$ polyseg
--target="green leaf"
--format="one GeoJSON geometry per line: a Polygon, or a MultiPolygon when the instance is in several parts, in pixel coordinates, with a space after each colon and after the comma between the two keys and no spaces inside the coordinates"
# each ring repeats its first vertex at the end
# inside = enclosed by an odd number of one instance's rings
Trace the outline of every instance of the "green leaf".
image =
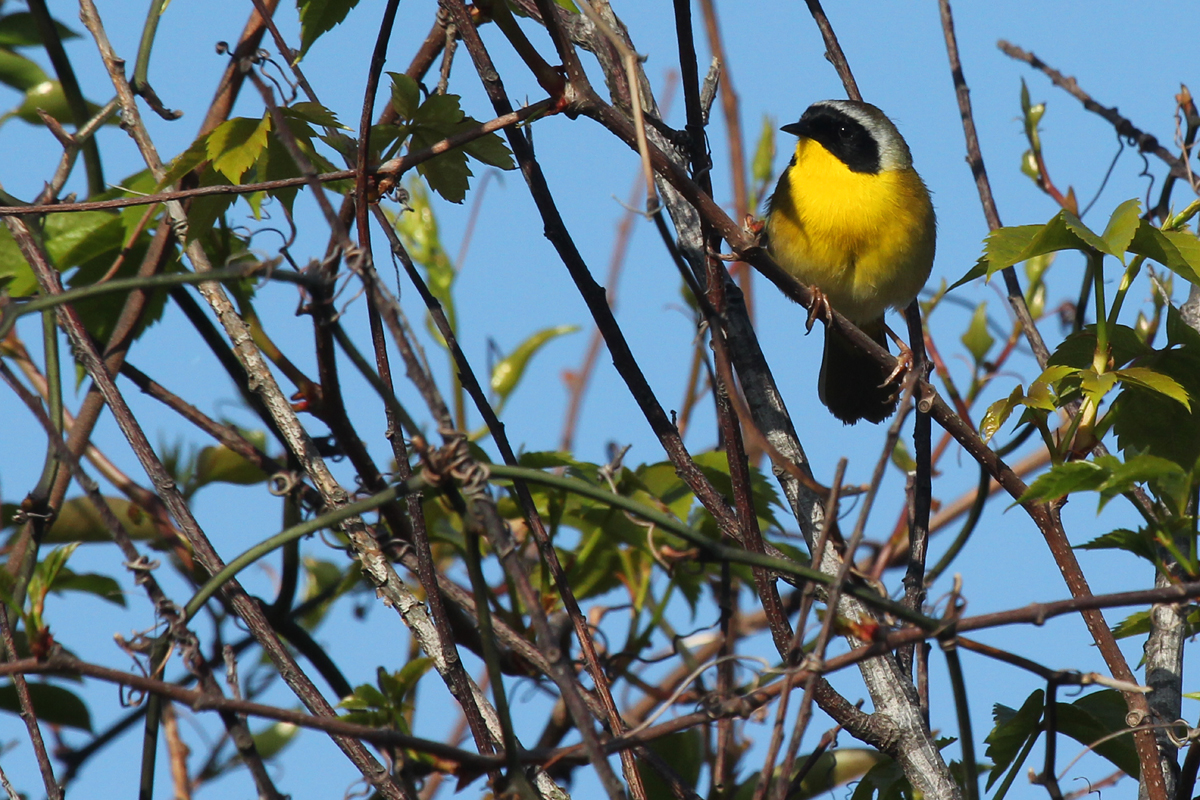
{"type": "Polygon", "coordinates": [[[301,44],[297,61],[303,58],[316,39],[342,22],[348,14],[357,4],[359,0],[297,0],[301,25],[301,44]]]}
{"type": "Polygon", "coordinates": [[[1145,367],[1127,367],[1123,369],[1116,370],[1112,373],[1118,376],[1123,384],[1134,385],[1157,392],[1178,402],[1187,409],[1191,410],[1190,399],[1188,394],[1179,383],[1169,376],[1145,367]]]}
{"type": "Polygon", "coordinates": [[[308,630],[313,630],[322,620],[335,600],[355,588],[363,586],[361,579],[361,564],[354,560],[344,569],[331,562],[307,557],[303,560],[305,579],[305,586],[303,596],[306,605],[311,605],[311,609],[300,618],[300,623],[308,630]],[[319,597],[325,598],[318,603],[311,604],[307,602],[319,597]]]}
{"type": "MultiPolygon", "coordinates": [[[[1023,250],[1014,256],[1012,262],[1003,266],[1010,266],[1035,256],[1067,249],[1083,249],[1084,244],[1079,237],[1068,225],[1064,217],[1067,212],[1061,211],[1038,230],[1023,250]]],[[[989,274],[993,273],[996,267],[989,265],[989,274]]]]}
{"type": "Polygon", "coordinates": [[[517,463],[521,466],[544,470],[566,467],[568,474],[594,484],[600,484],[599,471],[599,466],[589,462],[580,462],[568,453],[560,451],[531,451],[519,455],[517,463]]]}
{"type": "Polygon", "coordinates": [[[50,587],[50,591],[55,592],[76,591],[94,595],[106,601],[122,607],[126,606],[123,590],[118,582],[110,576],[93,573],[76,573],[64,567],[59,573],[57,578],[50,587]]]}
{"type": "Polygon", "coordinates": [[[912,789],[900,766],[890,757],[873,766],[860,780],[852,793],[851,800],[908,800],[913,797],[912,789]]]}
{"type": "Polygon", "coordinates": [[[67,561],[79,546],[80,542],[73,542],[62,547],[56,548],[47,555],[37,567],[38,575],[42,586],[48,591],[52,589],[61,572],[65,569],[67,561]]]}
{"type": "Polygon", "coordinates": [[[458,328],[452,291],[456,272],[440,241],[439,226],[431,205],[429,195],[422,183],[414,179],[409,182],[407,188],[409,196],[407,203],[409,210],[395,218],[396,229],[414,261],[425,267],[429,289],[442,305],[452,329],[458,328]]]}
{"type": "MultiPolygon", "coordinates": [[[[1194,276],[1200,275],[1200,239],[1190,228],[1178,231],[1164,231],[1163,235],[1173,246],[1187,267],[1187,271],[1194,276]]],[[[1175,271],[1185,278],[1182,267],[1178,267],[1175,271]]],[[[1192,283],[1197,283],[1197,280],[1191,280],[1192,283]]]]}
{"type": "Polygon", "coordinates": [[[987,303],[980,303],[976,308],[966,331],[960,339],[973,358],[976,366],[981,364],[995,341],[994,337],[988,331],[987,303]]]}
{"type": "MultiPolygon", "coordinates": [[[[1131,383],[1124,386],[1108,413],[1114,417],[1113,427],[1120,449],[1147,453],[1169,459],[1189,472],[1200,457],[1200,407],[1188,407],[1160,392],[1131,383]]],[[[1138,360],[1138,365],[1173,379],[1189,397],[1200,397],[1200,347],[1192,344],[1163,351],[1158,351],[1138,360]]]]}
{"type": "Polygon", "coordinates": [[[183,153],[173,158],[168,167],[165,176],[156,188],[159,191],[178,182],[181,178],[209,160],[208,153],[208,136],[198,137],[183,153]]]}
{"type": "Polygon", "coordinates": [[[1151,538],[1145,530],[1133,531],[1128,529],[1120,528],[1095,538],[1083,544],[1075,545],[1075,549],[1094,550],[1111,549],[1124,550],[1154,563],[1157,559],[1156,548],[1151,538]]]}
{"type": "Polygon", "coordinates": [[[258,119],[240,117],[227,120],[209,134],[206,141],[206,154],[214,169],[221,173],[233,184],[239,183],[243,174],[256,162],[266,146],[271,128],[270,116],[265,115],[258,119]]]}
{"type": "MultiPolygon", "coordinates": [[[[1045,226],[1039,225],[1025,225],[1023,226],[1003,227],[990,232],[985,239],[984,259],[986,259],[986,271],[980,273],[990,276],[1001,269],[1014,265],[1023,260],[1021,256],[1045,226]]],[[[981,265],[977,264],[968,275],[976,272],[981,265]]],[[[968,279],[964,278],[960,283],[968,279]]]]}
{"type": "Polygon", "coordinates": [[[1041,475],[1031,484],[1019,500],[1022,503],[1034,501],[1053,501],[1074,492],[1098,490],[1110,476],[1110,471],[1091,461],[1077,461],[1057,465],[1041,475]]]}
{"type": "Polygon", "coordinates": [[[197,488],[215,482],[221,482],[242,485],[253,485],[265,481],[268,476],[256,465],[223,445],[204,447],[197,456],[194,471],[194,478],[197,488]]]}
{"type": "Polygon", "coordinates": [[[409,700],[412,694],[416,689],[419,681],[433,666],[432,659],[425,657],[418,657],[410,660],[399,670],[393,673],[389,673],[381,667],[377,671],[377,682],[381,690],[389,697],[392,704],[398,707],[409,700]]]}
{"type": "Polygon", "coordinates": [[[1091,249],[1123,259],[1123,252],[1115,253],[1110,250],[1107,242],[1093,231],[1074,213],[1064,209],[1060,214],[1065,227],[1079,239],[1086,246],[1074,248],[1084,250],[1091,249]]]}
{"type": "MultiPolygon", "coordinates": [[[[46,535],[45,543],[56,544],[71,542],[112,542],[111,536],[100,518],[99,513],[87,497],[76,497],[65,502],[46,535]]],[[[132,538],[141,541],[153,541],[158,539],[158,533],[149,516],[144,510],[122,497],[104,497],[105,502],[132,538]]]]}
{"type": "Polygon", "coordinates": [[[1118,378],[1116,372],[1109,372],[1098,374],[1090,369],[1079,371],[1080,389],[1085,396],[1092,400],[1098,406],[1104,396],[1117,385],[1118,378]]]}
{"type": "Polygon", "coordinates": [[[511,353],[496,364],[492,371],[490,387],[502,400],[506,400],[519,383],[530,360],[540,349],[553,339],[580,330],[578,325],[560,325],[555,327],[545,328],[530,336],[511,353]]]}
{"type": "MultiPolygon", "coordinates": [[[[53,684],[40,682],[28,682],[27,684],[35,716],[44,723],[63,726],[91,732],[92,728],[88,707],[81,698],[69,690],[53,684]]],[[[15,685],[8,682],[0,686],[0,710],[17,714],[21,713],[15,685]]]]}
{"type": "MultiPolygon", "coordinates": [[[[705,747],[703,737],[699,730],[691,729],[667,735],[656,739],[648,745],[649,749],[671,766],[675,773],[685,786],[694,786],[698,785],[701,768],[704,762],[705,747]]],[[[638,769],[648,798],[666,798],[674,796],[669,786],[660,774],[647,763],[639,758],[638,769]]]]}
{"type": "Polygon", "coordinates": [[[419,107],[412,117],[412,122],[415,127],[423,126],[441,131],[449,130],[463,120],[464,114],[461,109],[461,98],[457,95],[449,94],[430,95],[419,107]]]}
{"type": "Polygon", "coordinates": [[[1118,494],[1130,491],[1138,484],[1149,483],[1154,486],[1163,481],[1186,482],[1186,472],[1177,464],[1167,459],[1148,454],[1127,455],[1124,462],[1113,456],[1107,456],[1096,459],[1110,470],[1110,475],[1100,487],[1101,499],[1100,507],[1103,508],[1107,501],[1118,494]]]}
{"type": "MultiPolygon", "coordinates": [[[[1055,349],[1049,360],[1050,365],[1067,365],[1081,370],[1091,368],[1096,349],[1095,325],[1089,325],[1084,330],[1069,336],[1055,349]]],[[[1144,343],[1133,328],[1123,325],[1109,326],[1109,339],[1114,366],[1120,368],[1137,358],[1147,356],[1154,352],[1151,348],[1144,343]]]]}
{"type": "MultiPolygon", "coordinates": [[[[418,165],[417,171],[427,182],[430,188],[449,202],[459,204],[463,202],[473,174],[467,163],[467,155],[460,147],[445,152],[418,165]]],[[[414,130],[410,143],[410,150],[422,150],[445,138],[428,128],[414,130]]]]}
{"type": "Polygon", "coordinates": [[[1164,232],[1144,220],[1139,227],[1129,247],[1129,251],[1156,261],[1193,284],[1200,284],[1200,254],[1195,244],[1196,237],[1189,232],[1164,232]],[[1189,257],[1185,257],[1184,251],[1189,252],[1189,257]]]}
{"type": "MultiPolygon", "coordinates": [[[[126,234],[123,219],[119,216],[112,218],[83,240],[61,253],[58,262],[63,269],[77,263],[78,267],[65,283],[71,288],[93,285],[112,270],[114,258],[120,253],[124,253],[124,260],[113,277],[135,277],[148,249],[154,228],[153,222],[125,248],[123,244],[126,234]]],[[[73,304],[88,332],[99,341],[107,341],[118,321],[124,301],[123,297],[101,296],[78,301],[73,304]]],[[[137,339],[162,317],[168,292],[164,287],[149,291],[143,312],[132,332],[132,338],[137,339]]],[[[178,272],[181,268],[176,245],[171,242],[165,255],[164,273],[178,272]]],[[[56,237],[55,249],[70,244],[70,237],[56,237]]]]}
{"type": "Polygon", "coordinates": [[[1110,738],[1105,742],[1095,744],[1101,739],[1115,732],[1128,730],[1125,720],[1128,708],[1120,694],[1114,690],[1101,690],[1084,696],[1070,704],[1062,703],[1057,704],[1057,713],[1059,732],[1070,736],[1085,746],[1095,746],[1094,751],[1131,776],[1136,779],[1139,773],[1139,763],[1132,736],[1127,735],[1110,738]]]}
{"type": "MultiPolygon", "coordinates": [[[[22,101],[16,108],[9,112],[5,116],[16,116],[33,125],[43,125],[41,119],[37,112],[40,109],[59,122],[65,124],[74,124],[74,117],[60,83],[56,80],[46,79],[28,88],[22,101]]],[[[100,112],[100,106],[87,101],[86,106],[89,118],[100,112]]],[[[113,125],[118,123],[115,118],[110,118],[105,124],[113,125]]],[[[29,78],[34,74],[29,70],[29,78]]],[[[8,52],[0,49],[0,53],[8,52]]]]}
{"type": "Polygon", "coordinates": [[[1183,318],[1178,308],[1173,304],[1168,302],[1166,305],[1167,315],[1166,329],[1169,347],[1181,346],[1192,349],[1200,349],[1200,332],[1190,326],[1183,318]]]}
{"type": "MultiPolygon", "coordinates": [[[[233,194],[220,194],[193,198],[187,212],[188,218],[188,242],[201,239],[212,229],[215,224],[236,201],[237,196],[233,194]]],[[[233,185],[224,175],[214,169],[206,169],[200,174],[199,187],[233,185]]]]}
{"type": "MultiPolygon", "coordinates": [[[[837,787],[860,777],[876,766],[892,761],[886,754],[870,748],[852,747],[839,747],[821,754],[817,759],[794,793],[788,794],[788,800],[806,800],[810,798],[827,797],[837,787]]],[[[808,756],[802,754],[796,761],[797,769],[808,760],[808,756]]]]}
{"type": "Polygon", "coordinates": [[[391,90],[391,103],[399,118],[406,122],[412,120],[419,106],[420,92],[418,83],[411,77],[403,73],[387,72],[392,79],[391,90]]]}
{"type": "MultiPolygon", "coordinates": [[[[653,506],[661,503],[671,513],[685,522],[689,517],[695,499],[694,495],[669,462],[660,462],[655,464],[640,465],[635,472],[640,486],[647,496],[643,499],[653,506]]],[[[712,468],[719,473],[723,466],[726,470],[723,481],[728,487],[727,461],[723,465],[719,462],[712,468]]],[[[625,480],[626,485],[634,482],[625,480]]],[[[628,486],[624,486],[625,491],[628,492],[628,486]]]]}
{"type": "MultiPolygon", "coordinates": [[[[257,178],[267,181],[271,181],[300,176],[302,172],[278,136],[271,136],[265,151],[256,165],[257,178]]],[[[275,198],[291,213],[294,205],[294,200],[299,191],[299,187],[289,187],[270,191],[269,195],[275,198]]]]}
{"type": "Polygon", "coordinates": [[[1141,208],[1140,201],[1135,198],[1121,203],[1110,217],[1102,237],[1107,246],[1107,252],[1117,257],[1124,263],[1124,255],[1141,223],[1141,208]]]}
{"type": "Polygon", "coordinates": [[[586,599],[606,593],[620,585],[621,561],[618,549],[619,540],[611,536],[601,527],[595,527],[583,534],[574,552],[563,554],[569,567],[567,571],[567,582],[578,599],[586,599]]]}
{"type": "Polygon", "coordinates": [[[6,226],[0,226],[0,291],[14,298],[27,297],[35,293],[38,288],[37,280],[6,226]]]}
{"type": "Polygon", "coordinates": [[[898,438],[891,454],[891,463],[906,474],[915,473],[917,468],[917,464],[904,443],[903,439],[898,438]]]}
{"type": "Polygon", "coordinates": [[[1007,398],[996,401],[989,406],[980,424],[980,433],[985,442],[989,441],[1004,424],[1015,408],[1021,405],[1024,398],[1024,392],[1021,386],[1017,385],[1007,398]]]}
{"type": "Polygon", "coordinates": [[[0,83],[24,93],[44,83],[51,83],[50,79],[36,62],[9,49],[0,46],[0,83]]]}
{"type": "Polygon", "coordinates": [[[770,116],[763,114],[762,127],[751,163],[751,179],[754,184],[765,184],[773,177],[776,148],[775,149],[775,122],[770,116]]]}
{"type": "Polygon", "coordinates": [[[1115,638],[1119,639],[1148,634],[1153,630],[1150,611],[1140,611],[1131,614],[1112,628],[1112,632],[1115,638]]]}
{"type": "Polygon", "coordinates": [[[352,694],[341,699],[338,704],[339,707],[355,710],[380,709],[388,706],[388,699],[377,687],[370,684],[361,684],[355,688],[352,694]]]}
{"type": "Polygon", "coordinates": [[[86,211],[72,214],[52,214],[47,216],[44,231],[46,251],[59,270],[64,272],[99,256],[115,255],[125,241],[124,227],[119,215],[103,211],[86,211]]]}
{"type": "Polygon", "coordinates": [[[299,726],[286,722],[277,722],[251,735],[253,739],[258,756],[264,759],[270,759],[277,755],[293,741],[300,730],[299,726]]]}
{"type": "MultiPolygon", "coordinates": [[[[28,46],[38,46],[43,44],[42,36],[32,14],[28,12],[19,12],[0,17],[0,47],[5,48],[28,46]]],[[[55,19],[53,23],[60,40],[65,41],[79,37],[79,35],[55,19]]]]}
{"type": "Polygon", "coordinates": [[[1044,692],[1039,688],[1029,695],[1018,711],[1000,704],[994,704],[993,711],[994,727],[985,740],[988,746],[985,753],[992,763],[992,768],[985,788],[990,790],[993,785],[1003,774],[1029,740],[1038,736],[1040,732],[1039,725],[1044,705],[1044,692]]]}
{"type": "MultiPolygon", "coordinates": [[[[757,468],[752,467],[750,471],[752,498],[762,530],[778,529],[780,526],[773,509],[780,506],[780,500],[774,484],[757,468]]],[[[727,455],[724,451],[711,450],[692,456],[695,462],[718,491],[728,498],[732,498],[733,490],[727,455]]]]}
{"type": "MultiPolygon", "coordinates": [[[[511,155],[503,141],[497,134],[493,133],[460,147],[446,151],[418,165],[417,170],[426,180],[431,188],[450,202],[461,203],[469,186],[469,179],[473,174],[467,163],[468,154],[484,163],[504,169],[514,168],[511,155]]],[[[449,136],[475,128],[480,123],[462,113],[459,95],[430,95],[411,115],[409,152],[422,151],[449,136]]],[[[394,91],[402,96],[396,102],[407,107],[412,102],[411,91],[398,82],[393,85],[394,91]]]]}
{"type": "Polygon", "coordinates": [[[1023,402],[1027,408],[1045,411],[1053,411],[1057,407],[1055,395],[1050,383],[1043,381],[1034,381],[1029,387],[1023,402]]]}
{"type": "MultiPolygon", "coordinates": [[[[515,170],[515,164],[510,150],[502,137],[498,134],[493,132],[465,144],[462,149],[469,155],[482,163],[504,170],[515,170]]],[[[477,126],[478,122],[469,117],[465,119],[466,125],[460,127],[469,128],[477,126]]]]}
{"type": "Polygon", "coordinates": [[[989,260],[985,257],[981,257],[971,269],[945,291],[948,292],[985,275],[990,276],[989,267],[989,260]]]}
{"type": "Polygon", "coordinates": [[[280,109],[285,117],[302,120],[326,128],[351,130],[337,119],[336,113],[319,103],[308,101],[300,101],[280,109]]]}

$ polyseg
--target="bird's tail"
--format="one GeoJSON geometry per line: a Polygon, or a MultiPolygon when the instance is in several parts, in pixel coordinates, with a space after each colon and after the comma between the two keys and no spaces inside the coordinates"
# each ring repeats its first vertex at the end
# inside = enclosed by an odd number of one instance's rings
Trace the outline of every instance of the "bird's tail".
{"type": "MultiPolygon", "coordinates": [[[[863,418],[872,423],[878,423],[889,417],[896,409],[898,398],[898,384],[894,380],[885,384],[888,371],[855,345],[834,324],[825,328],[824,351],[819,380],[819,397],[833,415],[846,424],[854,424],[863,418]]],[[[879,344],[888,350],[884,322],[880,319],[861,327],[879,344]]]]}

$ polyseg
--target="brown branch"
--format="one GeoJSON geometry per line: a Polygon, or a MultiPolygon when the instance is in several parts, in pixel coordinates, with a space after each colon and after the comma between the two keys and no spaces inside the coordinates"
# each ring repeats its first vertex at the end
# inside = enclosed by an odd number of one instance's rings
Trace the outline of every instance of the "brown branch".
{"type": "Polygon", "coordinates": [[[1048,65],[1032,53],[1001,39],[997,44],[998,48],[1011,58],[1021,61],[1042,72],[1056,85],[1081,102],[1085,109],[1102,117],[1111,124],[1119,135],[1128,140],[1143,153],[1152,153],[1169,166],[1171,175],[1188,182],[1194,190],[1200,190],[1200,184],[1188,169],[1186,164],[1160,144],[1156,137],[1137,128],[1131,121],[1119,114],[1116,107],[1109,108],[1098,103],[1079,86],[1075,78],[1066,76],[1048,65]]]}
{"type": "MultiPolygon", "coordinates": [[[[36,714],[24,675],[14,672],[13,683],[18,698],[19,714],[26,727],[47,795],[50,800],[61,800],[64,791],[55,778],[52,764],[41,733],[36,714]]],[[[0,609],[0,639],[3,645],[3,661],[9,664],[19,661],[12,626],[9,615],[11,609],[6,606],[0,609]]],[[[27,630],[26,634],[29,647],[34,647],[36,638],[41,635],[43,631],[27,630]]]]}
{"type": "Polygon", "coordinates": [[[805,0],[809,10],[820,30],[826,46],[825,57],[834,67],[843,83],[848,98],[855,101],[862,101],[862,97],[847,61],[836,36],[821,5],[820,0],[805,0]]]}
{"type": "Polygon", "coordinates": [[[272,719],[340,737],[352,738],[377,744],[411,749],[431,755],[450,764],[482,771],[502,763],[502,756],[487,756],[449,746],[443,743],[407,735],[393,730],[381,729],[342,720],[334,716],[319,716],[193,689],[134,673],[129,673],[86,662],[59,652],[44,660],[27,658],[0,665],[0,675],[31,674],[75,674],[155,694],[186,706],[195,711],[217,711],[272,719]]]}
{"type": "MultiPolygon", "coordinates": [[[[982,156],[975,127],[968,89],[960,61],[949,0],[939,0],[939,7],[946,45],[968,152],[968,161],[975,179],[989,230],[995,230],[1001,226],[1000,218],[990,186],[982,156]]],[[[1030,313],[1014,269],[1009,267],[1002,271],[1009,302],[1021,324],[1041,368],[1045,368],[1049,355],[1049,351],[1042,338],[1030,313]]]]}
{"type": "MultiPolygon", "coordinates": [[[[732,81],[732,74],[722,41],[714,0],[701,0],[700,4],[710,51],[721,67],[719,86],[723,117],[725,122],[735,219],[743,219],[750,213],[745,152],[740,116],[740,102],[732,81]]],[[[753,320],[754,311],[752,273],[742,261],[731,266],[730,272],[738,279],[748,314],[753,320]]]]}

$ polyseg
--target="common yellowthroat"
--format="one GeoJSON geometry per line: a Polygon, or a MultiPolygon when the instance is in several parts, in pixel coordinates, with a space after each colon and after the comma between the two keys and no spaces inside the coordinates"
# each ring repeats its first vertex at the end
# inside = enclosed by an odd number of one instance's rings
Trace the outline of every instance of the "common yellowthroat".
{"type": "MultiPolygon", "coordinates": [[[[917,295],[930,274],[935,252],[935,215],[927,188],[913,167],[910,150],[894,124],[874,105],[857,101],[827,100],[811,104],[798,121],[780,129],[799,137],[794,154],[770,198],[765,226],[769,249],[777,263],[803,283],[820,289],[832,306],[887,349],[883,314],[889,307],[903,309],[917,295]]],[[[827,326],[818,395],[833,415],[848,425],[864,419],[876,424],[894,413],[898,394],[895,382],[888,382],[888,372],[850,342],[835,326],[827,326]]]]}

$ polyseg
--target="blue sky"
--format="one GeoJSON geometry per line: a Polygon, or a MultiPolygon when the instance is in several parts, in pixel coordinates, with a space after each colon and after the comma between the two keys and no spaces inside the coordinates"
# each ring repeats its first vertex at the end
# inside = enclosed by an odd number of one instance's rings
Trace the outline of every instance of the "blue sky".
{"type": "MultiPolygon", "coordinates": [[[[1127,3],[959,3],[955,10],[960,50],[1000,214],[1005,225],[1043,223],[1058,210],[1017,168],[1024,148],[1017,92],[1024,77],[1034,100],[1048,103],[1042,134],[1048,167],[1058,185],[1090,200],[1118,147],[1114,131],[1043,77],[1000,53],[995,40],[1010,39],[1078,80],[1084,89],[1166,143],[1174,138],[1173,97],[1181,83],[1197,80],[1192,32],[1174,20],[1190,18],[1191,3],[1163,3],[1136,14],[1127,3]]],[[[457,283],[461,341],[478,369],[485,369],[489,340],[506,353],[540,327],[579,324],[583,331],[556,341],[539,354],[504,413],[509,436],[525,450],[554,449],[559,439],[566,393],[559,375],[578,366],[591,327],[587,312],[548,242],[518,173],[491,182],[457,283]]],[[[935,3],[842,2],[827,9],[864,95],[893,118],[911,146],[915,165],[931,189],[939,220],[938,254],[931,283],[956,280],[976,262],[986,228],[969,171],[935,3]]],[[[751,149],[765,117],[778,126],[795,120],[811,101],[844,96],[803,2],[719,3],[729,75],[740,97],[743,127],[751,149]]],[[[553,117],[534,125],[534,144],[571,232],[598,280],[606,273],[613,233],[638,167],[635,155],[589,120],[553,117]]],[[[822,409],[814,391],[821,335],[803,336],[804,312],[757,280],[758,332],[818,477],[828,480],[840,455],[850,458],[849,482],[865,482],[883,442],[884,428],[841,428],[822,409]]],[[[166,123],[148,114],[152,136],[166,158],[190,145],[225,61],[213,50],[217,40],[237,40],[250,3],[173,0],[162,20],[149,77],[166,105],[186,111],[181,121],[166,123]]],[[[637,222],[618,292],[617,317],[664,407],[680,404],[694,330],[680,306],[677,277],[650,223],[637,222]]],[[[992,504],[958,564],[971,614],[1068,596],[1068,592],[1034,525],[1002,498],[992,504]]],[[[207,411],[249,423],[228,383],[177,313],[170,312],[130,360],[207,411]]],[[[317,42],[302,66],[321,100],[353,126],[382,3],[364,1],[347,22],[317,42]]],[[[631,445],[630,464],[663,460],[662,451],[603,353],[576,439],[578,457],[602,462],[608,442],[631,445]]],[[[278,528],[278,514],[257,489],[211,488],[199,495],[196,510],[221,552],[230,557],[278,528]]],[[[1036,629],[997,630],[982,638],[1057,668],[1104,669],[1079,618],[1069,616],[1036,629]]],[[[345,665],[353,683],[372,680],[375,664],[403,661],[405,635],[390,611],[375,608],[364,627],[335,619],[318,637],[339,652],[362,651],[345,665]]],[[[0,128],[0,148],[21,156],[0,161],[0,182],[12,195],[32,197],[55,168],[58,145],[42,130],[12,120],[0,128]]],[[[625,21],[656,87],[677,64],[670,2],[616,2],[613,8],[625,21]]],[[[351,766],[316,736],[302,736],[280,777],[282,787],[298,796],[339,794],[353,777],[351,766]],[[303,756],[310,752],[323,763],[318,771],[303,756]]],[[[965,656],[977,741],[989,730],[992,701],[1017,706],[1038,683],[1021,673],[965,656]]],[[[151,624],[145,599],[131,594],[128,614],[103,620],[62,620],[61,638],[80,652],[124,668],[129,663],[106,639],[151,624]]],[[[1079,553],[1095,592],[1147,587],[1154,580],[1149,566],[1121,555],[1079,553]]],[[[1142,158],[1126,148],[1088,221],[1100,228],[1115,205],[1148,192],[1142,158]]],[[[292,341],[304,367],[307,320],[294,318],[295,295],[275,286],[260,296],[259,309],[279,341],[292,341]]],[[[402,3],[386,69],[401,71],[430,25],[434,2],[402,3]]],[[[144,13],[143,5],[111,1],[98,4],[117,52],[133,62],[144,13]]],[[[0,393],[0,439],[9,455],[43,448],[26,412],[8,392],[0,393]]],[[[136,735],[86,770],[76,791],[134,784],[124,758],[137,753],[136,735]]],[[[971,308],[942,307],[934,321],[934,335],[957,378],[967,376],[965,350],[957,341],[971,308]]],[[[1088,498],[1070,502],[1064,520],[1075,544],[1131,520],[1117,505],[1098,520],[1088,498]]],[[[483,32],[515,103],[543,97],[494,29],[483,32]]],[[[131,390],[129,398],[154,441],[206,441],[131,390]]],[[[354,418],[380,460],[386,459],[380,412],[367,386],[349,383],[354,418]]],[[[80,38],[68,46],[88,98],[102,103],[112,92],[89,41],[80,38]]],[[[109,181],[142,168],[129,137],[114,127],[100,137],[109,181]]],[[[975,467],[952,450],[943,461],[934,496],[948,502],[975,482],[975,467]]],[[[0,469],[4,501],[20,499],[35,482],[41,458],[6,458],[0,469]]],[[[450,80],[469,114],[484,120],[492,115],[463,50],[450,80]]],[[[903,477],[891,474],[867,534],[880,539],[890,531],[902,502],[903,477]]],[[[303,258],[322,254],[326,235],[310,204],[301,203],[301,237],[292,251],[303,258]]],[[[716,197],[730,198],[723,124],[715,109],[710,136],[716,197]]],[[[1051,302],[1075,296],[1083,261],[1066,254],[1049,278],[1051,302]]],[[[96,433],[101,447],[133,476],[143,475],[107,416],[96,433]]],[[[471,197],[464,207],[436,201],[448,252],[457,253],[471,197]]],[[[38,793],[26,741],[4,763],[18,787],[38,793]]],[[[955,292],[971,307],[986,299],[995,318],[1007,325],[1008,312],[994,288],[973,284],[955,292]]],[[[1021,354],[996,384],[995,397],[1035,375],[1032,359],[1021,354]]],[[[702,408],[687,441],[698,452],[716,441],[710,413],[702,408]]],[[[80,567],[120,574],[116,554],[83,549],[80,567]]],[[[934,711],[934,726],[954,734],[953,710],[943,696],[934,711]]],[[[295,11],[284,4],[278,18],[289,41],[298,41],[295,11]]],[[[16,717],[0,719],[0,740],[25,739],[16,717]]],[[[246,577],[251,590],[270,594],[271,575],[253,569],[246,577]]],[[[71,3],[51,3],[59,18],[82,32],[71,3]]],[[[780,133],[775,168],[787,162],[791,138],[780,133]]],[[[409,285],[400,291],[414,320],[422,315],[409,285]]],[[[257,117],[262,108],[247,94],[236,112],[257,117]]],[[[1126,306],[1130,318],[1147,294],[1139,285],[1126,306]]],[[[1063,334],[1052,318],[1040,326],[1052,343],[1063,334]]],[[[350,312],[347,324],[364,335],[362,309],[350,312]]],[[[541,31],[531,30],[532,41],[548,56],[552,51],[541,31]]],[[[1011,798],[1039,795],[1019,779],[1011,798]]],[[[677,101],[668,123],[682,128],[683,106],[677,101]]],[[[21,334],[36,344],[38,325],[22,323],[21,334]]],[[[91,692],[101,710],[115,692],[91,692]]],[[[1125,647],[1132,664],[1140,659],[1140,643],[1125,647]]],[[[237,793],[251,791],[241,776],[229,784],[237,793]]],[[[12,92],[0,95],[0,107],[19,102],[12,92]]],[[[270,249],[276,242],[266,233],[255,245],[270,249]]],[[[401,399],[419,408],[415,395],[404,389],[401,399]]],[[[1163,166],[1151,160],[1149,170],[1161,180],[1163,166]]],[[[935,685],[946,686],[935,658],[935,685]]],[[[949,536],[933,542],[935,558],[949,536]]],[[[1092,762],[1089,777],[1107,774],[1092,762]]],[[[378,249],[380,270],[392,273],[378,249]]],[[[1177,208],[1190,200],[1178,189],[1177,208]]],[[[856,678],[846,677],[852,700],[856,678]]]]}

